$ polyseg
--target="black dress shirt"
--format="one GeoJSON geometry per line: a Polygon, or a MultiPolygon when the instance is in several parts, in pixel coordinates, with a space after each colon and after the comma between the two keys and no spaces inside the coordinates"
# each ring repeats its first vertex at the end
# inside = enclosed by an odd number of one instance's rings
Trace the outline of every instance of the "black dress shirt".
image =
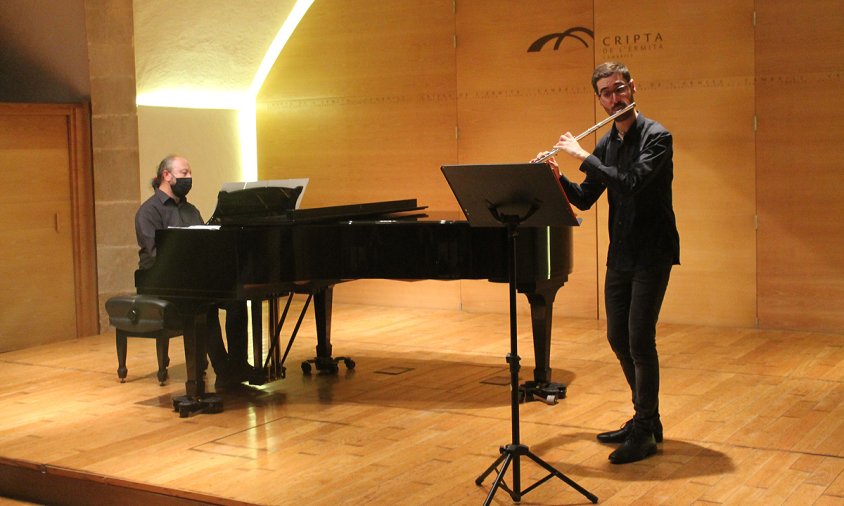
{"type": "Polygon", "coordinates": [[[584,160],[580,168],[587,176],[579,186],[562,175],[561,183],[571,203],[581,210],[588,210],[606,189],[608,193],[609,211],[608,221],[610,243],[606,265],[612,269],[628,271],[662,265],[679,264],[679,239],[672,201],[673,159],[672,135],[661,124],[645,117],[640,113],[622,140],[614,124],[610,132],[600,139],[591,155],[584,160]]]}
{"type": "Polygon", "coordinates": [[[156,230],[172,227],[180,227],[203,224],[204,222],[198,209],[182,197],[178,203],[160,189],[156,189],[155,193],[140,206],[135,217],[135,225],[137,240],[139,247],[139,269],[147,269],[153,265],[156,253],[155,242],[155,234],[156,230]]]}

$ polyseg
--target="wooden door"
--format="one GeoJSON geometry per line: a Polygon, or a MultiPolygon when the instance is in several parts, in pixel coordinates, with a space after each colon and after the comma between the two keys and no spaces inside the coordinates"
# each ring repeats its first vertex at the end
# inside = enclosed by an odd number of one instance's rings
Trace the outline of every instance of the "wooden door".
{"type": "Polygon", "coordinates": [[[0,287],[0,352],[52,341],[78,337],[77,273],[79,260],[74,255],[74,241],[79,239],[79,231],[89,229],[77,220],[75,191],[77,151],[74,117],[66,107],[48,105],[43,107],[3,105],[0,109],[0,168],[4,189],[0,194],[0,287]]]}

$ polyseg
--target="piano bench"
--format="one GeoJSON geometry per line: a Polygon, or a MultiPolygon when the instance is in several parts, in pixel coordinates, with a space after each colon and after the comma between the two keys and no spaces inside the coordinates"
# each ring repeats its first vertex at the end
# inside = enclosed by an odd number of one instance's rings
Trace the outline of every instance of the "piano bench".
{"type": "Polygon", "coordinates": [[[169,339],[182,335],[181,322],[175,306],[169,301],[141,295],[123,295],[113,297],[107,300],[105,306],[109,316],[109,322],[116,330],[116,343],[118,362],[118,375],[120,382],[124,383],[128,371],[126,367],[127,343],[127,337],[155,338],[156,342],[158,369],[157,377],[161,386],[165,385],[168,378],[167,368],[169,364],[169,339]]]}

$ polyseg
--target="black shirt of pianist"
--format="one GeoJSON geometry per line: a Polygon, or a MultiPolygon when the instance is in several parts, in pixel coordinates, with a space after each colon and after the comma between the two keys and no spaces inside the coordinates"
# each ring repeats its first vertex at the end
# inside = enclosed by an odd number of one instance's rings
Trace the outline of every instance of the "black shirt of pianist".
{"type": "Polygon", "coordinates": [[[156,189],[154,194],[141,205],[135,216],[135,225],[137,240],[139,247],[139,269],[147,269],[153,265],[156,253],[155,242],[155,234],[156,230],[172,227],[181,227],[204,224],[204,221],[198,209],[190,203],[183,197],[177,202],[160,189],[156,189]]]}

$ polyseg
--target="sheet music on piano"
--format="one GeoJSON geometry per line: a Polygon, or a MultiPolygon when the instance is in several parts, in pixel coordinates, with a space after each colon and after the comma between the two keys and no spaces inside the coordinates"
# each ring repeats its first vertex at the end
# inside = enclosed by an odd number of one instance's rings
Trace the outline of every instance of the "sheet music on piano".
{"type": "Polygon", "coordinates": [[[219,225],[241,221],[245,218],[264,218],[282,215],[300,208],[305,189],[309,181],[308,177],[296,179],[268,180],[241,182],[228,182],[223,184],[218,195],[217,206],[207,225],[219,225]]]}
{"type": "Polygon", "coordinates": [[[242,182],[225,182],[221,187],[221,191],[231,192],[253,188],[265,188],[269,187],[290,188],[302,187],[295,204],[295,209],[300,209],[302,198],[310,178],[293,178],[291,179],[269,180],[265,180],[242,182]]]}

